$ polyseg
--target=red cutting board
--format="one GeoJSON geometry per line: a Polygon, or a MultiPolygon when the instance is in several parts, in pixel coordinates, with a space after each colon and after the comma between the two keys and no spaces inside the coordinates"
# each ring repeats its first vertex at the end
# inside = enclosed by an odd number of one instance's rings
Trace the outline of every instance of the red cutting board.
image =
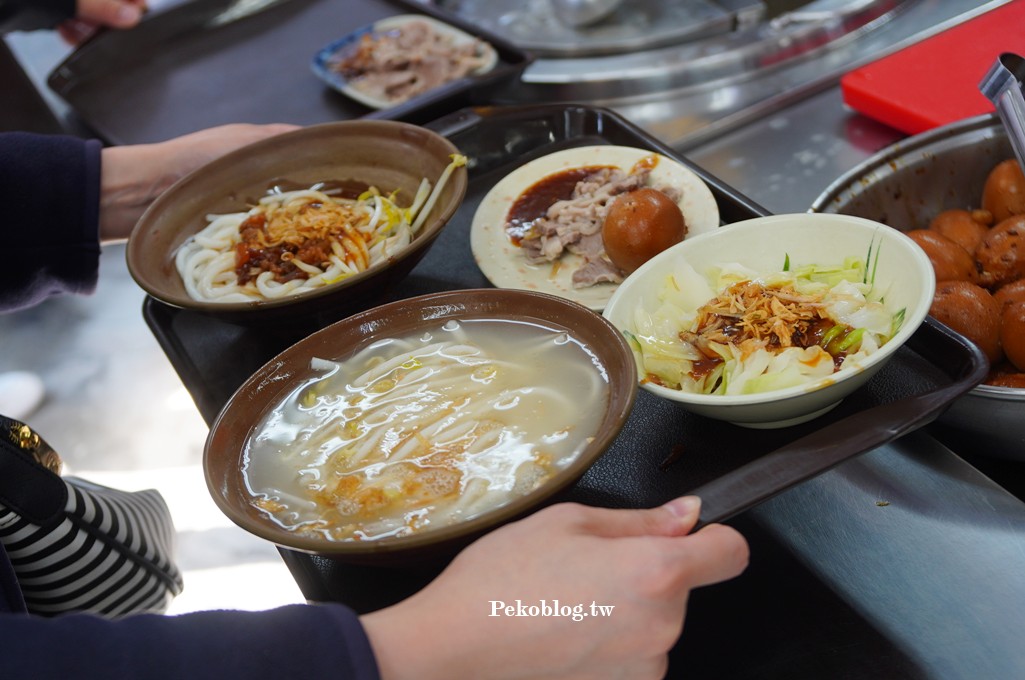
{"type": "Polygon", "coordinates": [[[915,134],[965,118],[994,111],[992,103],[978,91],[979,83],[1002,52],[1011,52],[1025,56],[1025,0],[1014,0],[916,44],[850,72],[840,80],[844,102],[853,109],[908,134],[915,134]]]}

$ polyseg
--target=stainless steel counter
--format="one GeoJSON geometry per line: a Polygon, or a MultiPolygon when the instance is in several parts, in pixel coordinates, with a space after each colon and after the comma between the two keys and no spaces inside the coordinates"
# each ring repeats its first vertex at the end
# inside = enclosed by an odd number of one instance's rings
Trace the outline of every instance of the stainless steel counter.
{"type": "MultiPolygon", "coordinates": [[[[833,2],[829,0],[800,0],[783,4],[803,6],[798,10],[724,34],[712,33],[703,39],[662,47],[645,42],[649,46],[635,53],[589,58],[541,58],[527,68],[520,82],[495,95],[502,102],[584,101],[614,109],[668,144],[693,146],[728,131],[762,120],[766,113],[801,101],[808,93],[830,88],[845,72],[1002,5],[1010,0],[862,0],[858,2],[833,2]],[[859,9],[875,8],[859,19],[859,9]]],[[[443,7],[465,8],[468,15],[478,3],[462,0],[432,0],[443,7]]],[[[754,4],[739,0],[735,4],[754,4]]]]}
{"type": "MultiPolygon", "coordinates": [[[[1025,678],[1025,504],[928,434],[917,433],[865,455],[762,504],[748,514],[794,553],[797,558],[897,646],[930,679],[1025,678]]],[[[803,212],[830,182],[878,150],[901,138],[898,133],[844,108],[839,89],[835,86],[689,151],[687,155],[705,169],[774,212],[803,212]]],[[[1025,476],[1025,463],[1010,466],[1010,475],[1025,476]]]]}
{"type": "Polygon", "coordinates": [[[878,151],[904,137],[900,132],[853,112],[843,104],[839,87],[835,86],[796,102],[767,109],[761,118],[736,130],[699,145],[676,144],[682,153],[702,167],[775,213],[806,211],[815,199],[835,179],[878,151]]]}

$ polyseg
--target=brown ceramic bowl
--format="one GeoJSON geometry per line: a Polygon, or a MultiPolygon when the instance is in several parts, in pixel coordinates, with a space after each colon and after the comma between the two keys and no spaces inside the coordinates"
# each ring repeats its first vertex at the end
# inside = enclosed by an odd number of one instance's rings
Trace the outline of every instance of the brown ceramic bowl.
{"type": "Polygon", "coordinates": [[[362,120],[322,124],[293,131],[246,146],[209,163],[176,183],[150,206],[136,226],[126,250],[130,274],[149,295],[169,305],[204,313],[238,323],[293,320],[334,312],[350,312],[359,308],[406,275],[422,258],[461,203],[467,187],[467,171],[462,167],[452,174],[433,209],[411,244],[392,259],[333,285],[276,300],[232,303],[200,302],[189,297],[174,263],[174,254],[186,239],[206,226],[206,215],[246,210],[278,180],[309,186],[320,181],[352,181],[376,187],[386,194],[399,189],[399,204],[409,205],[423,177],[435,184],[457,150],[446,138],[424,128],[395,121],[362,120]]]}
{"type": "Polygon", "coordinates": [[[235,393],[214,422],[204,450],[204,467],[207,484],[216,504],[237,525],[282,547],[356,563],[397,563],[450,555],[475,537],[540,507],[571,485],[608,449],[627,420],[637,393],[636,371],[629,347],[618,330],[598,314],[574,302],[542,293],[501,289],[478,289],[443,292],[402,300],[367,310],[320,330],[281,353],[259,370],[235,393]],[[253,505],[242,471],[248,439],[265,415],[314,374],[309,364],[313,357],[343,360],[377,340],[435,329],[448,320],[497,319],[534,323],[568,333],[593,353],[595,369],[603,372],[609,387],[609,401],[595,435],[576,459],[537,489],[507,504],[462,522],[404,536],[362,541],[334,541],[318,536],[298,535],[278,525],[253,505]]]}

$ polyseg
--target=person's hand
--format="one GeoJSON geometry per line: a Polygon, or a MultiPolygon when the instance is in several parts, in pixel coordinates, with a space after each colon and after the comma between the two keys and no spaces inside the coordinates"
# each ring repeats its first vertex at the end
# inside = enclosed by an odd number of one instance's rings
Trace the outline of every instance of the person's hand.
{"type": "Polygon", "coordinates": [[[121,29],[132,28],[138,24],[146,8],[145,0],[77,0],[75,17],[61,23],[57,28],[58,32],[65,41],[75,46],[95,33],[100,26],[121,29]]]}
{"type": "Polygon", "coordinates": [[[555,505],[485,536],[464,550],[436,580],[416,595],[396,605],[361,617],[385,680],[449,678],[501,679],[588,678],[661,678],[666,672],[669,652],[681,634],[689,590],[738,576],[748,564],[748,545],[738,532],[724,525],[710,525],[688,536],[698,518],[700,501],[692,496],[650,510],[609,510],[570,504],[555,505]],[[560,610],[561,616],[545,615],[544,606],[560,610]]]}
{"type": "Polygon", "coordinates": [[[133,227],[150,203],[177,180],[203,165],[228,152],[262,139],[296,129],[296,125],[282,124],[253,125],[245,124],[231,124],[208,129],[178,137],[161,143],[106,148],[102,150],[99,231],[101,242],[128,238],[133,227]]]}

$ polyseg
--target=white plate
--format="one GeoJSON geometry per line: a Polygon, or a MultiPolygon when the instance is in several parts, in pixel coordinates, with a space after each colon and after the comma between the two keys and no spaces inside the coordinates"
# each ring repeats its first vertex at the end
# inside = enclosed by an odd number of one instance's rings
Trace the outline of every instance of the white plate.
{"type": "Polygon", "coordinates": [[[461,30],[425,15],[410,14],[390,17],[361,28],[335,41],[321,49],[315,56],[312,63],[312,70],[330,86],[354,100],[374,109],[386,109],[427,93],[422,93],[403,100],[391,100],[374,97],[353,86],[343,75],[333,68],[332,64],[367,34],[379,34],[398,29],[411,22],[422,22],[428,24],[439,34],[450,36],[456,46],[476,42],[481,43],[486,62],[470,75],[481,75],[490,71],[496,66],[498,59],[497,53],[491,45],[461,30]]]}
{"type": "Polygon", "coordinates": [[[476,264],[495,287],[541,291],[569,299],[600,312],[619,285],[604,282],[587,288],[573,288],[572,274],[584,261],[582,256],[566,252],[555,267],[552,263],[530,264],[525,258],[520,247],[513,244],[505,230],[506,218],[512,205],[521,194],[542,178],[570,168],[590,166],[615,166],[628,173],[640,159],[657,155],[658,160],[650,175],[650,183],[670,185],[681,189],[682,195],[679,204],[688,228],[688,237],[715,230],[719,225],[718,207],[709,188],[696,174],[676,161],[650,150],[629,147],[604,145],[574,148],[558,152],[536,159],[512,172],[495,185],[482,201],[474,216],[471,227],[471,247],[476,264]]]}

